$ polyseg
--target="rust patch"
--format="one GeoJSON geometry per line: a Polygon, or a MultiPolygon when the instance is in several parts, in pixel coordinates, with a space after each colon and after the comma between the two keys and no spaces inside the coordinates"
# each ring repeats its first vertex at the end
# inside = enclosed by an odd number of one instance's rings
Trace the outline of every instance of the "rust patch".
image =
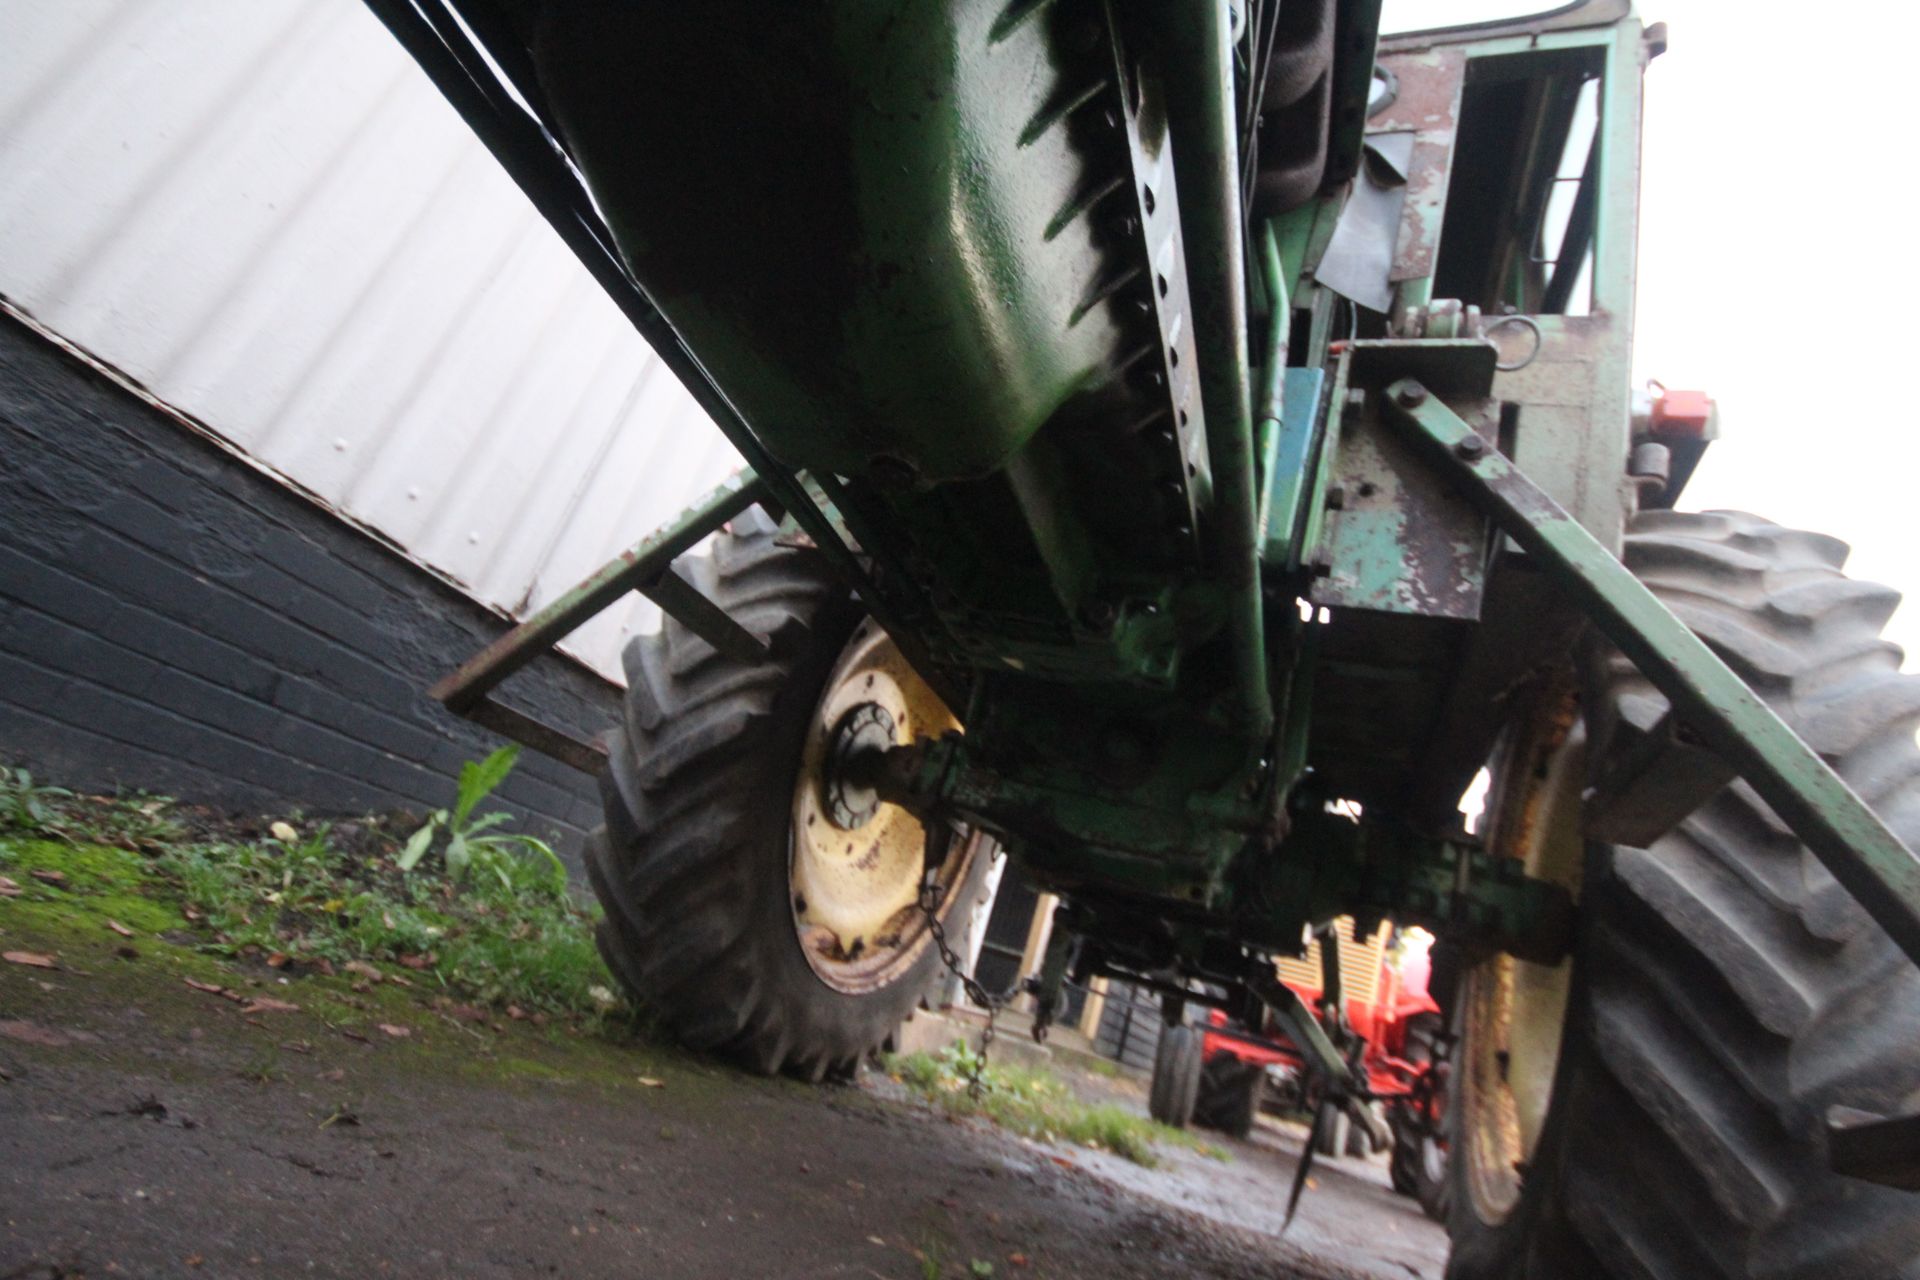
{"type": "Polygon", "coordinates": [[[1466,58],[1463,50],[1448,48],[1389,55],[1381,63],[1398,78],[1399,91],[1395,101],[1369,122],[1369,133],[1412,130],[1416,135],[1395,258],[1390,277],[1393,282],[1432,276],[1447,192],[1466,58]]]}

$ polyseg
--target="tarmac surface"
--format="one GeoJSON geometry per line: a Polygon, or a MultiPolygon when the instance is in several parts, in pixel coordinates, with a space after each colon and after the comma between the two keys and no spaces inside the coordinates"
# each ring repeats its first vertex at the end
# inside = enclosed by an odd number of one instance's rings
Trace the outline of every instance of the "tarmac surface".
{"type": "Polygon", "coordinates": [[[1321,1162],[1292,1231],[1278,1234],[1301,1131],[1267,1123],[1226,1162],[1170,1149],[1156,1170],[1085,1148],[1034,1144],[973,1121],[954,1123],[909,1100],[877,1073],[855,1087],[815,1087],[750,1077],[672,1050],[516,1023],[493,1024],[417,993],[377,990],[346,1014],[261,969],[219,997],[154,958],[71,959],[53,972],[0,965],[0,1278],[104,1276],[851,1277],[868,1280],[962,1277],[1439,1278],[1446,1240],[1411,1201],[1390,1194],[1379,1160],[1321,1162]]]}

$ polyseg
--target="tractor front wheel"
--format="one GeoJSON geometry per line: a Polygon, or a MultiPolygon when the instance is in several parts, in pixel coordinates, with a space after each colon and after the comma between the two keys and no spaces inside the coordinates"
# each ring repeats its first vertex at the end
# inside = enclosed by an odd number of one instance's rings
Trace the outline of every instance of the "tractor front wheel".
{"type": "MultiPolygon", "coordinates": [[[[598,935],[602,955],[637,1003],[688,1046],[718,1053],[766,1074],[784,1071],[812,1079],[851,1072],[862,1056],[880,1046],[927,992],[941,967],[918,897],[928,834],[913,816],[831,776],[836,744],[847,732],[884,735],[901,744],[957,727],[951,714],[812,553],[780,546],[766,520],[751,512],[689,568],[693,585],[770,646],[764,659],[749,663],[720,651],[670,618],[658,633],[636,637],[624,654],[629,686],[623,723],[614,733],[602,786],[607,822],[588,842],[586,864],[605,913],[598,935]]],[[[985,838],[962,831],[946,842],[937,874],[939,916],[956,932],[980,893],[993,850],[985,838]]]]}
{"type": "Polygon", "coordinates": [[[1149,1093],[1149,1115],[1155,1120],[1175,1128],[1184,1128],[1192,1121],[1199,1093],[1203,1066],[1203,1042],[1199,1028],[1182,1023],[1164,1025],[1156,1051],[1155,1062],[1149,1093]]]}
{"type": "Polygon", "coordinates": [[[1253,1130],[1265,1091],[1265,1067],[1258,1063],[1245,1061],[1229,1053],[1221,1053],[1203,1063],[1194,1115],[1194,1123],[1245,1140],[1253,1130]]]}
{"type": "MultiPolygon", "coordinates": [[[[1586,678],[1539,689],[1494,759],[1486,830],[1490,847],[1577,891],[1580,923],[1573,957],[1553,967],[1499,957],[1465,972],[1452,1009],[1459,1041],[1451,1067],[1451,1280],[1560,1280],[1567,1277],[1912,1277],[1920,1274],[1920,1215],[1910,1194],[1838,1176],[1827,1168],[1825,1124],[1830,1107],[1902,1114],[1920,1099],[1920,973],[1743,783],[1734,783],[1646,850],[1584,840],[1582,808],[1594,761],[1619,746],[1624,724],[1645,728],[1665,710],[1665,700],[1617,654],[1597,653],[1586,678]]],[[[1920,838],[1920,681],[1900,674],[1901,651],[1878,636],[1899,597],[1841,576],[1845,545],[1735,513],[1641,515],[1626,537],[1624,561],[1911,843],[1920,838]]]]}

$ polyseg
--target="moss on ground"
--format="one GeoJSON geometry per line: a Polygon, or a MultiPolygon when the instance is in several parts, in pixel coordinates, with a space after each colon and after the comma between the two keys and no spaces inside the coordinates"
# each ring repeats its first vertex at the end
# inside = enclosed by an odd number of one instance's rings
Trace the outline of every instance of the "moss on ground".
{"type": "Polygon", "coordinates": [[[1225,1151],[1184,1131],[1152,1121],[1118,1105],[1085,1103],[1063,1080],[1044,1070],[1012,1066],[984,1068],[979,1096],[968,1087],[978,1059],[971,1047],[959,1042],[940,1052],[889,1056],[885,1066],[896,1080],[950,1115],[982,1117],[1020,1135],[1047,1141],[1060,1140],[1114,1153],[1149,1168],[1156,1164],[1155,1145],[1182,1146],[1221,1160],[1230,1159],[1225,1151]]]}
{"type": "Polygon", "coordinates": [[[14,885],[0,894],[0,906],[21,925],[47,931],[109,929],[109,919],[140,934],[182,933],[197,950],[273,967],[282,977],[345,972],[350,965],[382,965],[395,980],[523,1016],[599,1019],[619,1011],[614,985],[593,944],[594,913],[572,900],[558,864],[513,847],[494,847],[483,862],[466,853],[450,868],[437,852],[412,865],[429,842],[402,848],[419,823],[380,816],[344,823],[276,821],[265,824],[223,822],[159,797],[87,797],[37,785],[21,771],[0,769],[0,870],[14,885]]]}
{"type": "MultiPolygon", "coordinates": [[[[217,1057],[223,1070],[264,1087],[332,1065],[348,1066],[350,1077],[434,1074],[510,1089],[597,1088],[645,1100],[669,1081],[677,1112],[727,1104],[746,1082],[654,1041],[637,1013],[620,1000],[592,942],[593,919],[537,859],[454,881],[434,858],[407,874],[394,864],[407,821],[368,819],[350,823],[234,822],[153,797],[84,797],[39,787],[23,798],[17,771],[0,771],[0,951],[49,957],[55,968],[0,962],[0,1023],[62,1029],[82,1037],[63,1049],[110,1063],[132,1053],[116,1019],[134,1009],[143,1028],[204,1049],[169,1061],[163,1070],[187,1079],[217,1057]]],[[[143,1054],[124,1065],[151,1073],[155,1065],[143,1054]]]]}

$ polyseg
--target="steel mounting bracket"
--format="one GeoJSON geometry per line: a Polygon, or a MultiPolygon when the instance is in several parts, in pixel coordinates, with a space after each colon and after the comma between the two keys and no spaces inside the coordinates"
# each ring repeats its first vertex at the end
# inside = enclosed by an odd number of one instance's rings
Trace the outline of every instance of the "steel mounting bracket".
{"type": "Polygon", "coordinates": [[[1687,731],[1745,780],[1909,957],[1920,963],[1920,860],[1821,758],[1689,628],[1575,519],[1419,381],[1405,377],[1384,389],[1384,416],[1431,465],[1543,567],[1596,625],[1666,697],[1687,731]]]}

